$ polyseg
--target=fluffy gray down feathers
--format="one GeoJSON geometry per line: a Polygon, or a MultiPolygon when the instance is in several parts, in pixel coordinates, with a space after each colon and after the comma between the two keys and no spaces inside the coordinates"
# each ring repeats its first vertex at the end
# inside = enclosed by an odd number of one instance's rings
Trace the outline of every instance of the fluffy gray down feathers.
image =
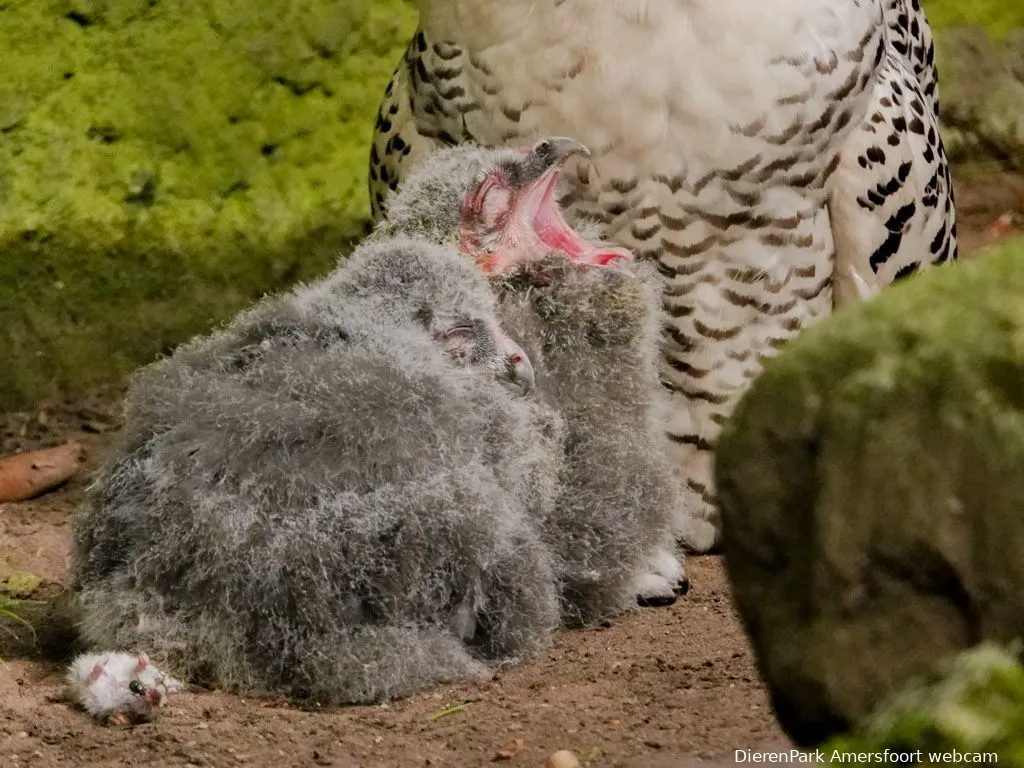
{"type": "Polygon", "coordinates": [[[467,190],[503,159],[508,160],[517,158],[515,150],[507,148],[487,148],[466,144],[434,151],[419,163],[417,169],[386,202],[385,218],[379,223],[371,236],[375,241],[397,236],[405,236],[421,238],[433,243],[455,245],[459,241],[461,204],[467,190]]]}
{"type": "MultiPolygon", "coordinates": [[[[655,562],[669,560],[669,581],[684,573],[674,557],[674,519],[686,513],[686,493],[674,469],[664,427],[669,405],[658,375],[662,326],[666,323],[662,303],[662,282],[654,267],[638,262],[612,269],[573,266],[565,257],[551,253],[531,270],[494,283],[501,300],[499,312],[503,329],[524,348],[536,372],[539,397],[563,416],[568,429],[562,492],[547,533],[562,561],[558,569],[564,623],[591,624],[631,604],[636,597],[634,580],[655,562]],[[647,566],[637,566],[638,553],[646,553],[647,566]]],[[[517,158],[516,148],[488,148],[465,144],[432,152],[386,201],[386,216],[372,236],[381,239],[401,233],[451,245],[458,241],[460,203],[467,190],[501,162],[517,158]]],[[[574,227],[588,241],[598,243],[600,226],[583,220],[574,227]]]]}
{"type": "Polygon", "coordinates": [[[618,613],[636,600],[635,580],[653,553],[674,551],[672,521],[681,495],[662,425],[667,401],[658,378],[661,288],[653,266],[637,262],[624,268],[578,267],[560,254],[550,254],[531,270],[496,281],[502,327],[522,345],[537,371],[536,394],[563,417],[566,426],[561,491],[545,529],[546,538],[559,556],[556,565],[563,624],[584,626],[618,613]]]}
{"type": "Polygon", "coordinates": [[[143,648],[181,676],[219,688],[335,703],[370,701],[400,696],[444,680],[482,674],[490,664],[512,661],[544,644],[559,621],[551,558],[533,520],[548,515],[557,489],[558,419],[524,399],[513,398],[484,371],[456,366],[445,356],[423,318],[452,312],[493,316],[494,298],[483,275],[451,251],[408,240],[361,248],[331,279],[259,305],[216,334],[190,342],[171,357],[142,370],[128,395],[122,444],[101,474],[77,520],[73,571],[81,612],[81,633],[93,647],[143,648]]]}
{"type": "MultiPolygon", "coordinates": [[[[671,544],[670,516],[678,494],[663,446],[656,367],[660,320],[659,285],[636,264],[629,271],[571,267],[563,257],[548,256],[539,269],[495,283],[500,305],[485,276],[455,250],[401,237],[395,230],[377,234],[326,279],[260,303],[217,332],[194,340],[138,374],[127,398],[121,440],[76,519],[72,568],[84,639],[94,647],[143,649],[177,676],[227,690],[336,704],[377,701],[405,695],[437,683],[486,673],[545,646],[558,623],[587,624],[636,605],[630,585],[652,550],[671,544]],[[537,369],[537,397],[514,398],[484,366],[458,366],[436,341],[437,333],[459,317],[497,323],[498,312],[509,335],[523,346],[537,369]]],[[[475,177],[483,150],[464,148],[460,168],[475,177]]],[[[465,190],[468,180],[453,173],[447,183],[465,190]]],[[[450,243],[452,234],[436,229],[430,239],[450,243]]],[[[413,225],[409,235],[429,235],[413,225]]]]}

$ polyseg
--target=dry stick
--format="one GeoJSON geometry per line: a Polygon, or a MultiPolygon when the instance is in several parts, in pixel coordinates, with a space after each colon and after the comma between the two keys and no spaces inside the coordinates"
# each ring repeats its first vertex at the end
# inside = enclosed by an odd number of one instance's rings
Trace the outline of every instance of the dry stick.
{"type": "Polygon", "coordinates": [[[11,456],[0,460],[0,503],[21,501],[35,497],[67,481],[78,472],[84,457],[84,447],[78,441],[71,441],[59,447],[37,450],[11,456]]]}

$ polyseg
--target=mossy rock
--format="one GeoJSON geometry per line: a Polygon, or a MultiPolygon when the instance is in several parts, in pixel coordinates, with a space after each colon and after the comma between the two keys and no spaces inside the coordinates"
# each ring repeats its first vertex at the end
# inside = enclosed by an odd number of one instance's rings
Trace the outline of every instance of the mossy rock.
{"type": "Polygon", "coordinates": [[[15,408],[55,394],[75,394],[87,386],[119,376],[226,317],[259,294],[328,270],[347,243],[365,232],[369,213],[366,186],[367,153],[378,101],[416,21],[412,7],[402,0],[205,0],[0,0],[0,245],[0,408],[15,408]]]}
{"type": "Polygon", "coordinates": [[[845,308],[800,335],[767,364],[724,428],[716,452],[716,477],[722,516],[725,560],[736,601],[782,724],[798,743],[811,745],[860,721],[906,681],[984,638],[1006,643],[1024,635],[1024,347],[1024,241],[1017,241],[968,261],[923,272],[869,302],[845,308]]]}

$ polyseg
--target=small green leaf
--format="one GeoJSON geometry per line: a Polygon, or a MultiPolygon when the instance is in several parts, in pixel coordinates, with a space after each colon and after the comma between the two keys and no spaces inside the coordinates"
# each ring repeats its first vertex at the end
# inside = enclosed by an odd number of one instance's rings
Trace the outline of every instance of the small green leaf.
{"type": "Polygon", "coordinates": [[[464,702],[440,709],[429,715],[427,720],[434,721],[449,716],[466,709],[474,702],[470,701],[464,701],[464,702]]]}
{"type": "Polygon", "coordinates": [[[21,572],[17,572],[10,575],[7,580],[0,588],[7,594],[16,599],[22,599],[30,597],[39,587],[41,583],[40,578],[31,573],[21,572]]]}

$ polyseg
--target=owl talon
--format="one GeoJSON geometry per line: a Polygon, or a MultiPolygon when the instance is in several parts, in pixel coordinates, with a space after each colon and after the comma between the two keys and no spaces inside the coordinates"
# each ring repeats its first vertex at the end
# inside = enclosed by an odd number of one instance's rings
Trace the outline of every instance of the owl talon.
{"type": "Polygon", "coordinates": [[[639,607],[646,608],[667,607],[675,604],[678,598],[676,594],[673,593],[669,595],[655,595],[651,596],[637,595],[637,603],[639,607]]]}

